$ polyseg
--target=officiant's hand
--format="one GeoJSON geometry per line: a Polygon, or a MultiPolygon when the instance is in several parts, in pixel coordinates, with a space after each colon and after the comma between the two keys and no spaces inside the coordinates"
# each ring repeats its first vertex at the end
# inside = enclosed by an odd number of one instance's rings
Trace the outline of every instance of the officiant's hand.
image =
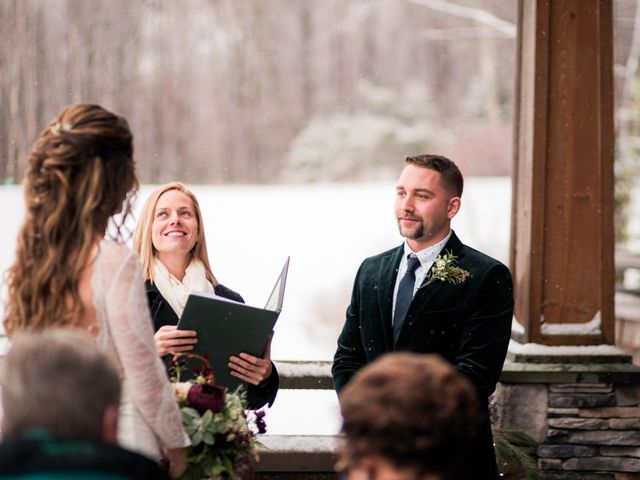
{"type": "Polygon", "coordinates": [[[228,365],[231,371],[231,375],[240,379],[253,385],[259,385],[267,381],[272,372],[272,366],[270,354],[271,344],[273,336],[273,332],[271,332],[264,353],[263,358],[253,356],[246,353],[242,353],[238,356],[231,356],[228,365]]]}
{"type": "Polygon", "coordinates": [[[154,338],[157,350],[160,356],[190,351],[197,342],[197,332],[193,330],[178,330],[176,325],[166,325],[162,327],[155,333],[154,338]]]}

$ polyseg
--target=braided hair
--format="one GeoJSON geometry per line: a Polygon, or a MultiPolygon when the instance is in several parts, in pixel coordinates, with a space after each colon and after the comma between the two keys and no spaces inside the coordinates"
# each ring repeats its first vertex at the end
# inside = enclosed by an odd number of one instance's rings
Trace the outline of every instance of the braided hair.
{"type": "Polygon", "coordinates": [[[8,295],[4,323],[7,334],[11,335],[20,330],[38,330],[49,326],[78,325],[84,312],[79,292],[80,277],[90,262],[93,248],[104,235],[110,220],[115,213],[122,213],[120,223],[115,225],[114,239],[122,241],[122,228],[131,209],[131,194],[137,190],[138,184],[133,157],[133,137],[125,119],[97,105],[77,104],[64,108],[46,128],[35,142],[28,158],[28,169],[24,182],[24,192],[26,215],[18,237],[15,262],[8,271],[8,295]]]}

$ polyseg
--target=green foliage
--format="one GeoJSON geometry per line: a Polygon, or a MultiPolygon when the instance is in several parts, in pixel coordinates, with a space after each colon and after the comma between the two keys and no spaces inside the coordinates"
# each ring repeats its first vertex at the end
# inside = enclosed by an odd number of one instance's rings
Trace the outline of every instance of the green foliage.
{"type": "Polygon", "coordinates": [[[201,415],[196,409],[186,406],[181,407],[183,425],[192,442],[188,450],[188,466],[186,472],[182,475],[182,480],[221,479],[238,479],[236,462],[242,463],[247,459],[251,459],[256,455],[254,435],[249,428],[244,411],[246,407],[246,393],[242,387],[238,387],[233,393],[227,392],[222,410],[217,413],[207,410],[201,415]]]}
{"type": "Polygon", "coordinates": [[[212,411],[208,410],[201,416],[195,409],[187,407],[182,407],[182,413],[183,425],[187,434],[189,435],[192,441],[192,446],[195,447],[204,442],[206,445],[211,445],[215,444],[214,433],[220,429],[212,428],[213,419],[213,415],[212,411]]]}
{"type": "Polygon", "coordinates": [[[430,284],[437,280],[444,281],[453,284],[463,284],[470,275],[470,272],[457,266],[457,256],[450,251],[446,251],[444,254],[440,255],[435,259],[431,272],[431,277],[425,286],[430,284]]]}
{"type": "Polygon", "coordinates": [[[493,432],[496,457],[496,461],[500,472],[505,474],[517,472],[521,472],[527,480],[537,480],[541,477],[535,461],[523,448],[532,448],[537,447],[537,442],[526,433],[520,430],[509,428],[495,428],[493,432]]]}
{"type": "Polygon", "coordinates": [[[255,431],[260,431],[255,413],[250,422],[245,411],[248,409],[246,392],[242,386],[231,392],[214,384],[215,375],[206,357],[193,354],[183,354],[175,356],[170,365],[171,382],[180,408],[183,426],[191,441],[191,445],[187,448],[187,467],[180,479],[185,480],[243,480],[251,477],[251,462],[257,458],[255,431]],[[186,382],[179,382],[181,372],[193,360],[201,362],[201,366],[196,366],[197,377],[186,382]]]}

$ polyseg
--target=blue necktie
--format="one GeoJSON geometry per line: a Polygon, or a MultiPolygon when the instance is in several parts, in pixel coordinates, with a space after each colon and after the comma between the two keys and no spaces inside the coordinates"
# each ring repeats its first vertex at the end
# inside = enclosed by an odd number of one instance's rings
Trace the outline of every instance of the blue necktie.
{"type": "Polygon", "coordinates": [[[394,343],[397,342],[400,332],[413,297],[416,278],[415,271],[421,263],[415,254],[408,254],[408,263],[406,272],[400,282],[397,294],[395,309],[393,320],[393,331],[394,343]]]}

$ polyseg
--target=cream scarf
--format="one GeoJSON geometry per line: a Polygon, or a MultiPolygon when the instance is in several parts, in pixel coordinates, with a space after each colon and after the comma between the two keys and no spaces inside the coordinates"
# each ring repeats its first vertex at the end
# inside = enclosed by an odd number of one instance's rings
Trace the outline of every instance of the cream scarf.
{"type": "Polygon", "coordinates": [[[206,278],[206,271],[202,262],[196,259],[192,260],[187,269],[182,282],[172,275],[168,270],[158,259],[154,259],[154,284],[180,319],[190,292],[198,292],[215,293],[213,286],[206,278]]]}

